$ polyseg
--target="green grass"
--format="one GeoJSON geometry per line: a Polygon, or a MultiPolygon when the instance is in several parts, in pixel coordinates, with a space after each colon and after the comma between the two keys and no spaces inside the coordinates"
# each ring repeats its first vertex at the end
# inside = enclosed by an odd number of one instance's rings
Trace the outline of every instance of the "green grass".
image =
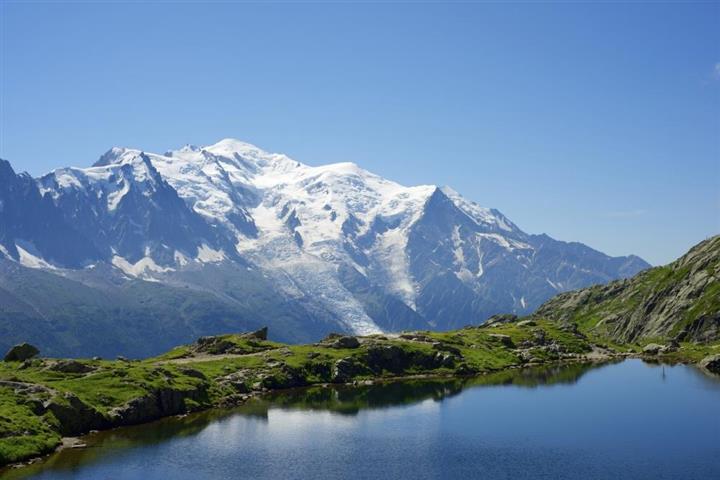
{"type": "Polygon", "coordinates": [[[17,461],[36,455],[51,452],[60,443],[61,437],[52,427],[52,419],[36,415],[24,397],[15,394],[13,390],[9,388],[0,387],[0,465],[17,461]]]}
{"type": "MultiPolygon", "coordinates": [[[[430,338],[431,342],[421,342],[378,336],[367,337],[365,341],[378,346],[392,346],[402,350],[403,368],[379,371],[377,366],[371,366],[368,343],[354,349],[337,349],[324,345],[288,345],[251,339],[238,335],[226,335],[219,338],[233,343],[232,351],[245,353],[214,357],[204,352],[198,353],[196,346],[182,346],[158,357],[140,361],[80,360],[95,370],[85,374],[59,373],[47,368],[53,360],[36,360],[25,366],[17,362],[0,362],[0,380],[42,385],[57,392],[61,399],[66,392],[72,393],[88,406],[109,418],[108,412],[132,400],[162,389],[207,392],[203,398],[184,402],[188,411],[200,410],[221,402],[238,392],[236,385],[223,379],[230,375],[242,375],[246,390],[255,388],[256,383],[271,389],[282,388],[299,380],[303,386],[330,382],[335,363],[341,359],[350,359],[361,367],[351,380],[382,379],[404,376],[453,376],[460,366],[472,372],[493,373],[495,381],[503,382],[509,367],[523,364],[514,348],[530,342],[529,350],[537,361],[554,361],[559,355],[535,344],[537,336],[544,336],[546,343],[555,343],[566,353],[582,354],[591,350],[591,343],[603,338],[586,339],[560,327],[554,321],[535,319],[533,324],[520,326],[516,323],[501,324],[493,327],[472,327],[450,332],[417,332],[430,338]],[[432,361],[439,352],[454,352],[461,354],[454,367],[431,368],[432,361]],[[506,346],[496,335],[507,335],[512,341],[513,347],[506,346]]],[[[34,413],[33,402],[48,400],[52,393],[17,393],[3,386],[0,390],[0,463],[12,462],[51,451],[60,440],[58,420],[49,413],[34,413]]],[[[705,346],[684,343],[680,351],[667,358],[698,360],[708,354],[720,352],[720,344],[705,346]]],[[[614,345],[604,342],[609,347],[639,351],[640,345],[614,345]]],[[[513,381],[523,381],[524,376],[512,375],[513,381]]],[[[477,377],[477,381],[492,381],[484,377],[477,377]]]]}

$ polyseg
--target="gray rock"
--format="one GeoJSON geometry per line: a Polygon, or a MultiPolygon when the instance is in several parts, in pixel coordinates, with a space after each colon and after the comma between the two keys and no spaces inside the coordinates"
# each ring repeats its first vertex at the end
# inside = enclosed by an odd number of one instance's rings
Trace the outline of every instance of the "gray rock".
{"type": "Polygon", "coordinates": [[[651,343],[646,345],[643,349],[643,353],[650,355],[656,355],[665,351],[666,347],[664,345],[654,344],[656,343],[651,343]]]}
{"type": "Polygon", "coordinates": [[[367,373],[367,369],[350,356],[337,361],[334,365],[331,380],[334,383],[346,383],[351,380],[355,376],[367,373]]]}
{"type": "Polygon", "coordinates": [[[95,368],[75,360],[60,360],[47,367],[47,370],[65,373],[73,373],[77,374],[82,373],[87,373],[95,370],[95,368]]]}
{"type": "Polygon", "coordinates": [[[517,325],[522,327],[529,326],[536,326],[537,324],[535,321],[531,320],[525,320],[517,323],[517,325]]]}
{"type": "Polygon", "coordinates": [[[268,327],[263,327],[263,328],[247,334],[245,334],[246,337],[253,338],[264,341],[266,341],[268,337],[268,327]]]}
{"type": "Polygon", "coordinates": [[[354,349],[359,347],[360,343],[356,337],[352,336],[342,336],[333,341],[329,346],[330,348],[341,349],[354,349]]]}
{"type": "Polygon", "coordinates": [[[492,326],[507,323],[511,323],[517,321],[518,316],[513,314],[498,314],[492,316],[486,320],[483,325],[486,326],[492,326]]]}
{"type": "Polygon", "coordinates": [[[200,403],[206,395],[207,384],[202,384],[196,388],[189,390],[177,390],[169,388],[158,389],[147,395],[133,399],[124,405],[113,409],[108,413],[113,425],[132,425],[146,422],[164,417],[189,412],[184,400],[189,399],[200,403]]]}
{"type": "Polygon", "coordinates": [[[403,339],[408,340],[423,342],[433,342],[433,339],[426,335],[417,333],[404,333],[399,335],[399,338],[403,339]]]}
{"type": "Polygon", "coordinates": [[[54,396],[43,404],[43,408],[54,416],[58,421],[60,433],[64,436],[70,436],[85,433],[91,430],[95,430],[107,428],[110,425],[106,418],[95,409],[81,401],[78,397],[71,393],[66,393],[61,396],[54,396]]]}
{"type": "Polygon", "coordinates": [[[711,355],[704,358],[699,364],[703,368],[711,372],[716,374],[720,374],[720,354],[714,354],[716,355],[711,355]]]}
{"type": "Polygon", "coordinates": [[[39,354],[39,350],[31,344],[26,343],[22,343],[14,346],[7,352],[4,358],[4,361],[24,361],[29,359],[39,354]]]}

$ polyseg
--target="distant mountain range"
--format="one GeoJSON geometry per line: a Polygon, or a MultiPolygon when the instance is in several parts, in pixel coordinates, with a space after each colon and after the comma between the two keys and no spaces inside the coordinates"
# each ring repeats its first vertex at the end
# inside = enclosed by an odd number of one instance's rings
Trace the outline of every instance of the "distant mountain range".
{"type": "Polygon", "coordinates": [[[650,266],[637,256],[610,257],[587,246],[525,233],[497,210],[484,208],[446,187],[428,186],[404,187],[347,162],[315,167],[228,138],[208,147],[189,146],[159,155],[126,148],[112,148],[90,168],[60,168],[38,179],[15,173],[7,161],[0,162],[0,349],[23,339],[38,344],[45,353],[70,356],[97,354],[150,355],[205,334],[249,330],[268,323],[279,341],[311,341],[333,330],[360,333],[430,328],[448,329],[481,322],[495,313],[527,314],[557,293],[631,276],[650,266]]]}

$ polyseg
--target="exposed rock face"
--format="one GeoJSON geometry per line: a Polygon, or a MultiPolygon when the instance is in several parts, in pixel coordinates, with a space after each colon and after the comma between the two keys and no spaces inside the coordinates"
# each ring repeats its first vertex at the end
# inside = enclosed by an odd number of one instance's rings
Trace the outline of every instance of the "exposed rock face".
{"type": "Polygon", "coordinates": [[[13,346],[6,354],[3,361],[24,361],[29,359],[39,354],[39,350],[35,347],[27,343],[23,343],[18,345],[13,346]]]}
{"type": "Polygon", "coordinates": [[[61,396],[56,396],[47,401],[43,406],[44,409],[53,414],[58,421],[60,433],[64,436],[78,435],[92,430],[99,429],[108,428],[110,424],[104,416],[96,410],[83,402],[76,396],[71,393],[66,393],[61,396]]]}
{"type": "Polygon", "coordinates": [[[221,337],[200,337],[192,348],[195,353],[204,353],[214,355],[227,353],[235,347],[235,343],[221,337]]]}
{"type": "Polygon", "coordinates": [[[367,351],[367,365],[374,372],[378,373],[385,371],[396,373],[401,373],[409,368],[414,367],[429,369],[444,367],[452,367],[456,361],[461,359],[460,355],[446,351],[438,351],[434,353],[426,353],[422,351],[410,351],[402,348],[396,345],[370,345],[367,351]]]}
{"type": "Polygon", "coordinates": [[[671,338],[682,341],[708,342],[720,339],[720,236],[715,236],[693,247],[686,255],[666,266],[647,270],[630,279],[561,294],[542,305],[534,315],[538,318],[546,318],[566,323],[578,323],[582,328],[622,342],[633,342],[647,338],[671,338]]]}
{"type": "Polygon", "coordinates": [[[518,316],[513,314],[498,314],[490,317],[484,324],[484,325],[488,326],[496,324],[511,323],[517,321],[518,316]]]}
{"type": "Polygon", "coordinates": [[[94,370],[94,368],[90,366],[75,360],[59,360],[53,364],[48,367],[48,370],[66,373],[86,373],[90,372],[94,370]]]}
{"type": "Polygon", "coordinates": [[[368,373],[370,373],[368,369],[354,358],[349,357],[338,360],[335,364],[333,369],[332,378],[332,383],[345,383],[357,375],[368,373]]]}
{"type": "Polygon", "coordinates": [[[705,358],[700,362],[700,366],[705,369],[711,372],[716,374],[720,374],[720,354],[715,354],[705,358]]]}
{"type": "Polygon", "coordinates": [[[259,340],[266,341],[268,337],[268,327],[264,327],[256,331],[246,334],[244,335],[250,338],[254,338],[259,340]]]}
{"type": "Polygon", "coordinates": [[[134,399],[123,406],[115,408],[108,413],[113,425],[129,425],[143,423],[164,417],[188,412],[190,409],[186,403],[187,399],[201,401],[206,395],[206,385],[202,384],[199,388],[188,390],[178,390],[167,388],[159,389],[148,395],[134,399]]]}

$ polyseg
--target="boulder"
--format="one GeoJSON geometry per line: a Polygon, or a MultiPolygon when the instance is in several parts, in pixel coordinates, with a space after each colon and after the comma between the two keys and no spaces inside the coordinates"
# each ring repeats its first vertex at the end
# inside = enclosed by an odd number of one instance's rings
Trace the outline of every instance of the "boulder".
{"type": "Polygon", "coordinates": [[[536,326],[537,324],[535,321],[531,320],[525,320],[517,323],[517,325],[521,327],[532,326],[536,326]]]}
{"type": "Polygon", "coordinates": [[[665,351],[666,347],[664,345],[654,344],[656,343],[651,343],[646,345],[643,349],[643,353],[649,355],[656,355],[665,351]]]}
{"type": "Polygon", "coordinates": [[[402,339],[422,342],[433,342],[433,339],[426,335],[418,333],[403,333],[398,336],[402,339]]]}
{"type": "Polygon", "coordinates": [[[14,346],[7,352],[4,358],[4,361],[24,361],[29,359],[39,354],[39,350],[34,346],[30,344],[26,343],[22,343],[14,346]]]}
{"type": "Polygon", "coordinates": [[[352,336],[341,336],[328,345],[330,348],[341,349],[354,349],[360,347],[360,342],[356,337],[352,336]]]}
{"type": "Polygon", "coordinates": [[[714,354],[716,355],[711,355],[704,358],[699,364],[703,368],[711,372],[716,374],[720,374],[720,354],[714,354]]]}
{"type": "Polygon", "coordinates": [[[77,374],[82,373],[87,373],[95,370],[95,368],[75,360],[60,360],[46,368],[47,370],[65,373],[73,373],[77,374]]]}

